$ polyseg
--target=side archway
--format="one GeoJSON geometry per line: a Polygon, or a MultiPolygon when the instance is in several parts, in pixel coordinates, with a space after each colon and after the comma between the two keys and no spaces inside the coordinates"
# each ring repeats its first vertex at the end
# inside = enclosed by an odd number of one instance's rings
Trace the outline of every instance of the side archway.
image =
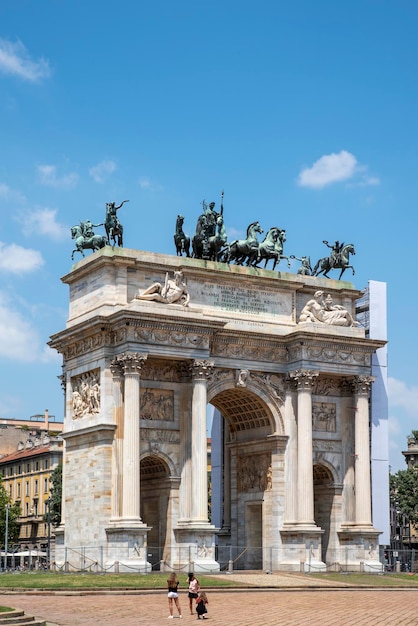
{"type": "Polygon", "coordinates": [[[140,462],[141,505],[141,516],[144,523],[150,528],[147,539],[148,545],[147,549],[148,559],[151,563],[154,570],[159,569],[164,552],[164,548],[170,537],[171,523],[169,512],[172,482],[170,478],[171,473],[169,463],[159,456],[152,454],[143,457],[140,462]]]}

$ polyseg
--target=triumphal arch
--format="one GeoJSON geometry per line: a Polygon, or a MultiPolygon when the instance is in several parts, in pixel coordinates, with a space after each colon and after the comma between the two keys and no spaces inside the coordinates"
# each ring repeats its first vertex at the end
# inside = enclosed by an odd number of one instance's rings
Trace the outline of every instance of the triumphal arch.
{"type": "Polygon", "coordinates": [[[371,358],[383,342],[369,339],[354,318],[355,302],[360,294],[349,282],[189,258],[107,246],[75,264],[64,280],[70,291],[69,315],[66,328],[52,337],[50,345],[63,355],[63,383],[66,399],[63,522],[57,530],[56,561],[78,565],[81,553],[86,567],[93,562],[115,571],[148,571],[153,567],[167,570],[211,572],[225,566],[231,546],[242,546],[249,556],[244,566],[293,571],[342,565],[351,570],[378,566],[378,530],[373,527],[371,515],[369,399],[372,385],[371,358]],[[221,420],[220,435],[211,444],[219,446],[221,489],[211,497],[218,498],[222,517],[216,528],[208,514],[208,444],[206,426],[208,404],[216,408],[221,420]]]}

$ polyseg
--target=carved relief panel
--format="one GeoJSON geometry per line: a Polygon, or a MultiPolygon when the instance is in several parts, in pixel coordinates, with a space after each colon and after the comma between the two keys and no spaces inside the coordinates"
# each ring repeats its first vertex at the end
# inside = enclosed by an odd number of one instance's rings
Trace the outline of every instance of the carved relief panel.
{"type": "Polygon", "coordinates": [[[141,388],[140,400],[141,418],[147,420],[160,420],[174,422],[174,395],[173,390],[156,389],[146,388],[141,388]]]}
{"type": "Polygon", "coordinates": [[[271,459],[269,454],[257,454],[248,456],[238,456],[237,461],[237,488],[238,492],[248,492],[253,490],[260,491],[270,491],[272,488],[272,472],[271,459]]]}
{"type": "Polygon", "coordinates": [[[331,402],[312,402],[313,431],[336,432],[336,404],[331,402]]]}
{"type": "Polygon", "coordinates": [[[100,369],[96,369],[71,378],[72,400],[72,419],[79,419],[85,416],[100,413],[100,369]]]}

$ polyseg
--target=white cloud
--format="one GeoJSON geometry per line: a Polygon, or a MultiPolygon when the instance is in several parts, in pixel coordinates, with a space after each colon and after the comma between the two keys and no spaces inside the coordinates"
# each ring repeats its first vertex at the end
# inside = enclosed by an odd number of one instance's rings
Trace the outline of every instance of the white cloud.
{"type": "Polygon", "coordinates": [[[44,346],[40,355],[39,356],[40,361],[44,363],[56,363],[60,365],[62,364],[62,355],[58,353],[55,349],[51,349],[47,344],[46,346],[44,346]]]}
{"type": "Polygon", "coordinates": [[[25,196],[21,192],[14,190],[4,183],[0,183],[0,198],[8,202],[16,202],[22,205],[26,200],[25,196]]]}
{"type": "Polygon", "coordinates": [[[48,61],[42,58],[35,61],[31,59],[27,50],[23,44],[19,41],[14,43],[0,37],[0,71],[6,74],[13,75],[30,82],[37,82],[50,76],[51,72],[48,61]]]}
{"type": "Polygon", "coordinates": [[[25,235],[29,236],[34,234],[39,235],[44,235],[58,241],[63,240],[68,238],[68,228],[58,223],[56,218],[58,210],[45,208],[43,209],[36,209],[30,212],[25,213],[21,220],[24,224],[23,228],[25,235]]]}
{"type": "Polygon", "coordinates": [[[39,177],[41,184],[52,187],[63,189],[65,189],[74,187],[78,179],[78,175],[75,173],[71,173],[64,176],[58,177],[57,174],[57,169],[55,165],[50,165],[46,164],[37,166],[39,177]]]}
{"type": "Polygon", "coordinates": [[[41,253],[35,250],[24,248],[14,243],[7,245],[0,241],[0,271],[16,274],[22,274],[38,270],[44,263],[41,253]]]}
{"type": "Polygon", "coordinates": [[[95,182],[100,183],[104,182],[107,176],[111,174],[116,170],[117,166],[115,162],[111,160],[104,160],[89,169],[89,173],[95,182]]]}
{"type": "MultiPolygon", "coordinates": [[[[414,386],[408,387],[404,382],[391,377],[388,377],[388,387],[389,403],[391,407],[399,407],[403,409],[409,417],[413,417],[416,418],[418,427],[418,387],[414,386]]],[[[409,433],[405,433],[406,436],[409,433]]]]}
{"type": "Polygon", "coordinates": [[[357,160],[354,155],[344,150],[337,154],[335,153],[323,156],[314,163],[312,167],[303,169],[298,178],[298,183],[300,186],[314,188],[322,188],[333,183],[348,180],[355,174],[357,165],[357,160]]]}
{"type": "Polygon", "coordinates": [[[139,185],[141,188],[142,189],[150,189],[152,185],[150,180],[149,179],[145,177],[141,177],[139,180],[139,185]]]}
{"type": "Polygon", "coordinates": [[[24,319],[19,312],[8,307],[0,303],[0,357],[8,359],[23,362],[31,362],[37,360],[40,352],[40,340],[38,334],[31,324],[24,319]]]}
{"type": "Polygon", "coordinates": [[[142,176],[138,181],[139,187],[144,190],[147,190],[155,192],[156,191],[161,191],[163,188],[163,186],[158,184],[158,183],[153,182],[150,178],[146,176],[142,176]]]}

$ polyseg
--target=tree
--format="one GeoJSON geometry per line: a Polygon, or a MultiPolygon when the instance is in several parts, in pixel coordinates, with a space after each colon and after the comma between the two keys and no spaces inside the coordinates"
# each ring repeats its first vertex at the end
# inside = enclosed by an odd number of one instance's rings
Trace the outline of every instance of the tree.
{"type": "Polygon", "coordinates": [[[418,467],[414,466],[404,470],[400,470],[395,474],[390,476],[390,494],[391,502],[407,517],[414,528],[418,529],[418,467]]]}
{"type": "Polygon", "coordinates": [[[11,503],[11,500],[3,484],[1,477],[0,478],[0,545],[4,547],[5,545],[6,521],[6,507],[8,507],[8,538],[7,536],[8,546],[17,542],[19,538],[20,528],[17,521],[21,513],[21,509],[18,502],[11,503]]]}
{"type": "Polygon", "coordinates": [[[60,464],[52,471],[50,479],[52,486],[50,492],[50,520],[51,524],[55,527],[59,526],[61,522],[61,513],[62,491],[62,464],[60,464]]]}

